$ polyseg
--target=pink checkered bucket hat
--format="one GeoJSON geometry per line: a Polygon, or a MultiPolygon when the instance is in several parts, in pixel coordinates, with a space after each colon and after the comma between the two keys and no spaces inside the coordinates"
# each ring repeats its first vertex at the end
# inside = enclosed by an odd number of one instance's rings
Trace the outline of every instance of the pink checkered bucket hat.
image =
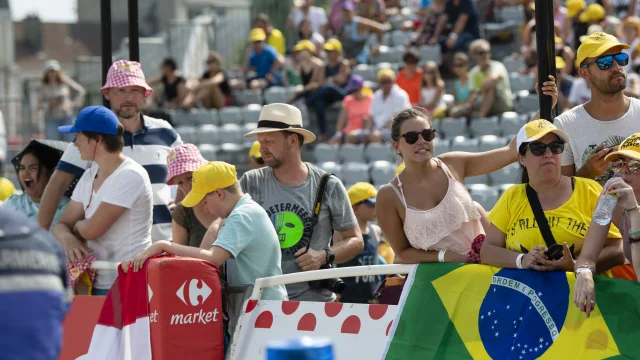
{"type": "Polygon", "coordinates": [[[197,147],[192,144],[184,144],[173,149],[171,153],[167,156],[168,176],[167,185],[174,185],[173,179],[177,176],[189,172],[193,172],[208,163],[208,162],[200,153],[197,147]]]}
{"type": "Polygon", "coordinates": [[[134,61],[124,60],[119,60],[111,65],[107,75],[107,79],[105,85],[100,89],[103,94],[110,88],[120,88],[130,86],[138,86],[144,88],[145,92],[144,96],[147,97],[152,94],[153,90],[146,82],[140,63],[134,61]]]}

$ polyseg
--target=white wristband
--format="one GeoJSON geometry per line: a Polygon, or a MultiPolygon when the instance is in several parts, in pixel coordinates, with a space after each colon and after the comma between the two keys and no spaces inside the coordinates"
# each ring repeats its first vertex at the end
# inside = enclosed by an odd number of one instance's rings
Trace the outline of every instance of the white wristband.
{"type": "Polygon", "coordinates": [[[445,262],[444,257],[444,256],[446,252],[446,250],[444,249],[442,250],[440,250],[438,254],[438,261],[441,263],[445,262]]]}
{"type": "Polygon", "coordinates": [[[575,272],[576,276],[577,275],[583,272],[590,272],[588,273],[592,274],[592,270],[590,268],[584,267],[580,267],[582,268],[578,268],[575,272]]]}
{"type": "Polygon", "coordinates": [[[523,258],[525,254],[519,254],[516,260],[516,265],[518,269],[523,269],[522,262],[522,258],[523,258]]]}

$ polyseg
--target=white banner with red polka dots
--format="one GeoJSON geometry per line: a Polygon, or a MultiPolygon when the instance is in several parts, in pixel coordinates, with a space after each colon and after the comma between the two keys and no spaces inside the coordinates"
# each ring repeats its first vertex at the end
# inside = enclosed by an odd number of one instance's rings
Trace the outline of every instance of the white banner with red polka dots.
{"type": "Polygon", "coordinates": [[[231,348],[230,359],[264,359],[267,343],[273,340],[282,340],[304,336],[329,338],[333,340],[335,360],[358,359],[379,359],[383,356],[387,337],[399,307],[391,305],[305,302],[266,300],[249,300],[246,304],[245,312],[240,319],[236,330],[238,334],[231,348]]]}

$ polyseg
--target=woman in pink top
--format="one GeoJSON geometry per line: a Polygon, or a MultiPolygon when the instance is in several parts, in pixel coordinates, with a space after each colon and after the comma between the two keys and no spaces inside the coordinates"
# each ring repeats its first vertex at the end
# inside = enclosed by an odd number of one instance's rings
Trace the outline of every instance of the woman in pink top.
{"type": "Polygon", "coordinates": [[[426,262],[479,262],[479,251],[485,234],[481,221],[481,215],[463,184],[464,178],[490,173],[518,160],[514,139],[506,147],[482,153],[451,152],[435,157],[433,140],[436,135],[426,110],[418,107],[401,111],[392,118],[391,133],[394,148],[402,157],[406,167],[398,176],[380,190],[377,197],[376,213],[380,225],[395,253],[398,262],[411,264],[426,262]]]}
{"type": "Polygon", "coordinates": [[[342,104],[342,109],[339,116],[336,128],[337,132],[330,140],[330,144],[341,144],[344,142],[355,144],[363,143],[368,141],[367,135],[365,129],[369,129],[373,123],[370,114],[372,96],[370,90],[363,87],[364,79],[360,76],[356,75],[352,75],[348,86],[346,92],[351,94],[345,97],[342,104]]]}

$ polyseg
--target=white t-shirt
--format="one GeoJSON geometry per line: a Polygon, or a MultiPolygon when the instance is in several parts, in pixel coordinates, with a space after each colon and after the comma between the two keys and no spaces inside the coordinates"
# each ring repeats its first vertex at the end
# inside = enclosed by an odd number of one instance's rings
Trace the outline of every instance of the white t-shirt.
{"type": "Polygon", "coordinates": [[[399,87],[400,86],[394,84],[389,94],[385,99],[382,89],[378,89],[374,94],[371,104],[370,112],[374,122],[374,130],[381,130],[394,114],[411,107],[411,104],[407,92],[399,87]]]}
{"type": "MultiPolygon", "coordinates": [[[[107,232],[97,239],[89,239],[88,244],[97,260],[117,262],[132,258],[151,245],[151,232],[153,208],[153,196],[149,176],[143,167],[131,159],[127,159],[107,178],[97,192],[92,190],[93,181],[97,171],[97,167],[93,166],[82,175],[72,195],[72,201],[80,202],[85,209],[85,218],[91,218],[102,202],[128,208],[116,221],[107,232]]],[[[109,289],[117,277],[117,271],[97,270],[94,286],[98,289],[109,289]]]]}
{"type": "Polygon", "coordinates": [[[585,79],[581,78],[576,78],[571,88],[568,99],[569,102],[576,105],[581,105],[587,103],[591,98],[591,91],[585,79]]]}
{"type": "Polygon", "coordinates": [[[311,6],[306,17],[305,15],[300,8],[297,8],[293,14],[293,22],[294,26],[297,30],[300,24],[305,17],[308,18],[312,26],[314,32],[321,33],[321,27],[327,24],[328,21],[326,13],[324,9],[316,6],[311,6]]]}
{"type": "Polygon", "coordinates": [[[582,104],[562,114],[555,119],[555,125],[566,132],[570,138],[569,146],[565,146],[565,149],[562,155],[562,166],[575,165],[576,171],[582,167],[588,156],[592,154],[595,148],[604,142],[606,147],[619,145],[624,139],[635,133],[640,132],[640,100],[631,97],[631,104],[626,114],[620,118],[612,121],[600,121],[595,119],[587,113],[582,104]]]}

